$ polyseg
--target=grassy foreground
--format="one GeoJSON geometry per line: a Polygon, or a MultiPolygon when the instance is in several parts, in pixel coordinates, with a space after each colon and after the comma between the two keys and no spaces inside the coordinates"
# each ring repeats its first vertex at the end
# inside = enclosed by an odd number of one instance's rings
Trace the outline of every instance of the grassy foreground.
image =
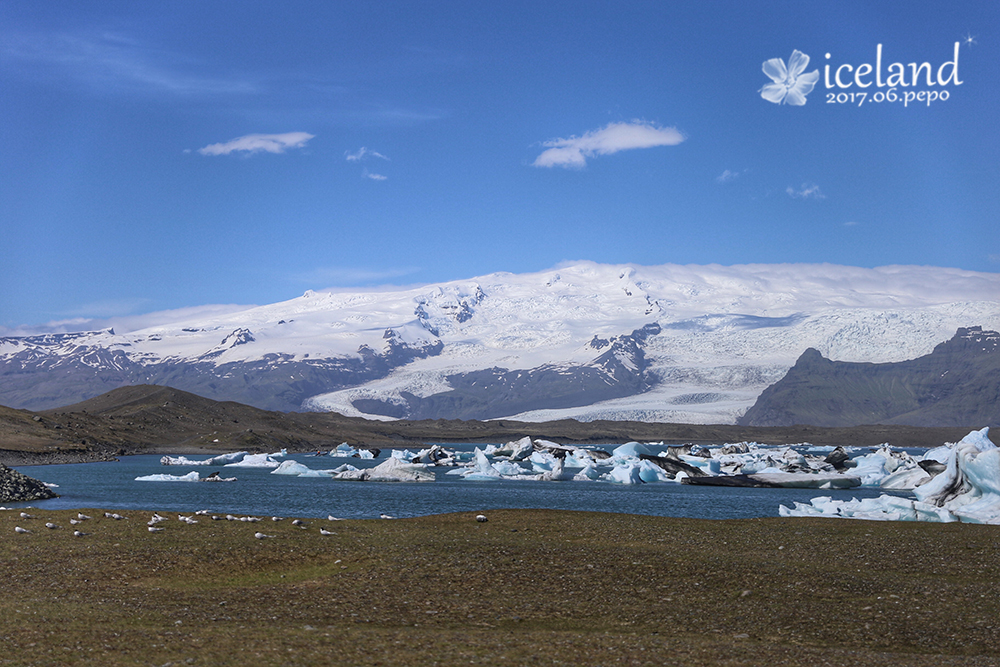
{"type": "Polygon", "coordinates": [[[69,520],[77,512],[28,510],[37,518],[21,519],[18,510],[0,512],[0,665],[449,665],[453,664],[692,665],[1000,665],[1000,527],[798,519],[716,521],[541,510],[491,511],[485,524],[469,513],[400,520],[309,522],[304,530],[288,521],[251,523],[200,518],[197,525],[182,524],[173,512],[162,533],[147,532],[148,513],[129,512],[127,520],[114,521],[95,508],[79,527],[90,535],[75,538],[69,520]],[[256,530],[274,537],[255,540],[256,530]],[[45,529],[46,520],[62,527],[45,529]]]}

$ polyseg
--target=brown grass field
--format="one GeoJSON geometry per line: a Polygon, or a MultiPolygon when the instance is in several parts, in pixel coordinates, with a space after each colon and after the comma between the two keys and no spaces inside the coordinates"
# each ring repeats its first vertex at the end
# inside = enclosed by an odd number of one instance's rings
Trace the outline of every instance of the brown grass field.
{"type": "Polygon", "coordinates": [[[117,522],[96,509],[83,511],[95,518],[71,527],[76,511],[29,510],[36,518],[22,520],[19,509],[0,512],[0,665],[523,665],[1000,665],[1000,527],[953,524],[878,523],[829,519],[689,520],[645,516],[538,510],[490,511],[486,524],[465,513],[400,520],[342,521],[308,520],[304,529],[285,521],[249,523],[200,517],[197,525],[182,524],[173,513],[160,534],[146,530],[150,513],[131,512],[117,522]],[[274,537],[255,540],[256,530],[274,537]],[[74,527],[90,534],[75,538],[74,527]]]}

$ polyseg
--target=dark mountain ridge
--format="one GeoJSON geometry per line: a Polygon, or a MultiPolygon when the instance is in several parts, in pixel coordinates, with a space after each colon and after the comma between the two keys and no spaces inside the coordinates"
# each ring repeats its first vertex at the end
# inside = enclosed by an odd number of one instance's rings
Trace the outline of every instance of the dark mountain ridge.
{"type": "Polygon", "coordinates": [[[959,328],[953,338],[937,345],[930,354],[907,361],[880,364],[831,361],[814,349],[806,350],[783,379],[764,390],[756,402],[737,422],[743,426],[787,426],[795,424],[836,427],[870,424],[896,424],[927,427],[948,427],[977,424],[994,427],[1000,425],[1000,333],[976,327],[959,328]]]}

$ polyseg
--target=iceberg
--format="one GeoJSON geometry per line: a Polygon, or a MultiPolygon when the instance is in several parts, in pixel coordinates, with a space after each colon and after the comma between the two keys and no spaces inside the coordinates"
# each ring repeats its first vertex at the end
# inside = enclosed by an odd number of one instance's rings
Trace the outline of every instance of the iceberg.
{"type": "MultiPolygon", "coordinates": [[[[945,470],[913,490],[915,499],[886,495],[871,499],[840,501],[827,497],[813,499],[809,504],[797,503],[791,508],[779,506],[780,516],[824,516],[878,520],[899,520],[978,523],[1000,525],[1000,450],[988,439],[988,427],[970,433],[959,442],[949,447],[945,470]]],[[[938,448],[932,451],[935,456],[941,456],[938,448]]]]}
{"type": "Polygon", "coordinates": [[[649,448],[642,444],[637,442],[629,442],[618,447],[612,450],[612,458],[618,459],[631,458],[637,458],[641,455],[652,455],[653,453],[649,448]]]}
{"type": "Polygon", "coordinates": [[[465,480],[473,480],[486,481],[501,479],[501,474],[489,460],[486,454],[476,446],[475,451],[475,461],[474,466],[461,472],[465,480]]]}
{"type": "Polygon", "coordinates": [[[641,460],[639,464],[639,476],[642,481],[647,483],[675,481],[663,468],[649,460],[641,460]]]}
{"type": "Polygon", "coordinates": [[[527,472],[525,468],[511,461],[494,461],[492,464],[493,468],[503,476],[508,477],[513,476],[517,477],[525,475],[527,472]]]}
{"type": "Polygon", "coordinates": [[[644,483],[640,475],[641,467],[638,463],[628,463],[615,466],[610,472],[602,476],[601,479],[612,482],[622,484],[640,484],[644,483]]]}
{"type": "Polygon", "coordinates": [[[547,456],[552,456],[553,461],[549,470],[541,473],[538,479],[542,481],[570,481],[574,479],[574,474],[564,469],[564,464],[563,459],[558,458],[550,454],[547,456]]]}
{"type": "Polygon", "coordinates": [[[289,459],[289,460],[284,461],[273,470],[272,470],[270,474],[286,475],[297,476],[306,475],[315,471],[304,465],[293,460],[289,459]]]}
{"type": "Polygon", "coordinates": [[[155,474],[136,477],[134,481],[147,481],[170,482],[197,482],[201,481],[198,471],[193,471],[185,475],[179,475],[179,476],[164,474],[155,474]]]}
{"type": "Polygon", "coordinates": [[[572,481],[593,481],[600,478],[600,474],[594,465],[590,464],[575,474],[572,481]]]}
{"type": "Polygon", "coordinates": [[[271,468],[276,468],[281,464],[272,458],[269,454],[251,454],[243,457],[240,461],[228,464],[224,467],[248,467],[271,468]]]}
{"type": "Polygon", "coordinates": [[[562,461],[556,458],[553,454],[546,452],[533,452],[528,460],[532,463],[532,470],[536,473],[543,473],[550,472],[557,464],[561,467],[562,461]]]}
{"type": "Polygon", "coordinates": [[[509,442],[504,445],[497,447],[491,451],[487,450],[487,453],[495,457],[505,457],[512,461],[522,460],[528,457],[534,450],[534,446],[530,437],[527,436],[516,441],[509,442]]]}
{"type": "Polygon", "coordinates": [[[203,460],[197,460],[189,459],[184,456],[173,457],[169,456],[163,456],[160,461],[161,465],[206,466],[223,465],[240,460],[248,454],[245,450],[238,452],[226,453],[203,460]]]}
{"type": "Polygon", "coordinates": [[[406,463],[394,457],[389,457],[384,462],[373,468],[362,470],[348,470],[335,474],[334,478],[340,480],[367,481],[396,481],[431,482],[435,481],[435,474],[423,465],[406,463]]]}

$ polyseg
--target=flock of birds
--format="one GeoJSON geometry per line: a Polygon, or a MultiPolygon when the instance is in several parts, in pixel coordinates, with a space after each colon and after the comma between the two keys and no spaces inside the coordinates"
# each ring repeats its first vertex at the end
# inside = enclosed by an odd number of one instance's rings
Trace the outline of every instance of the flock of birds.
{"type": "MultiPolygon", "coordinates": [[[[200,510],[191,515],[178,514],[177,518],[181,523],[192,524],[200,523],[196,516],[208,517],[212,520],[224,520],[254,523],[262,521],[260,517],[246,516],[236,516],[229,514],[224,516],[212,514],[206,510],[200,510]]],[[[166,528],[157,525],[170,519],[155,511],[147,524],[147,530],[151,533],[163,532],[166,528]]],[[[79,526],[82,522],[92,519],[92,517],[79,512],[76,517],[69,520],[73,526],[79,526]]],[[[128,519],[129,517],[116,513],[104,512],[105,518],[116,520],[128,519]]],[[[292,519],[291,524],[303,529],[309,528],[307,522],[301,519],[292,519]]],[[[14,531],[19,534],[31,534],[32,530],[16,524],[14,531]]],[[[22,510],[19,517],[24,520],[33,520],[39,518],[22,510]]],[[[45,522],[44,527],[51,530],[61,529],[63,527],[51,522],[45,522]]],[[[258,539],[263,539],[276,537],[259,531],[253,535],[258,539]]],[[[77,537],[83,537],[89,535],[78,528],[74,528],[73,535],[77,537]]],[[[336,533],[321,527],[319,531],[321,535],[335,535],[336,533]]],[[[274,522],[284,521],[283,517],[274,516],[270,518],[274,522]]],[[[330,514],[327,520],[334,521],[343,520],[330,514]]],[[[381,518],[395,518],[386,514],[382,514],[381,518]]]]}
{"type": "MultiPolygon", "coordinates": [[[[223,520],[256,523],[262,521],[260,517],[246,516],[238,517],[228,513],[224,516],[212,514],[207,510],[200,510],[191,515],[178,514],[178,521],[188,524],[195,524],[199,523],[197,516],[203,517],[208,516],[212,520],[223,520]]],[[[166,517],[155,511],[147,524],[147,530],[151,533],[163,532],[165,528],[157,524],[170,520],[166,517]]],[[[69,520],[71,525],[78,526],[83,522],[93,518],[82,513],[78,513],[76,517],[69,520]]],[[[308,522],[301,519],[293,519],[290,523],[304,530],[308,529],[308,522]]],[[[128,519],[128,517],[113,512],[105,512],[104,517],[116,520],[128,519]]],[[[257,530],[254,534],[255,539],[267,539],[277,537],[257,530]]],[[[19,534],[30,534],[32,531],[17,524],[13,530],[19,534]]],[[[39,518],[26,512],[22,511],[19,517],[24,520],[33,520],[39,518]]],[[[52,531],[63,527],[51,522],[44,522],[44,527],[52,531]]],[[[78,528],[74,528],[73,535],[77,537],[83,537],[89,535],[78,528]]],[[[325,536],[337,534],[320,526],[319,533],[325,536]]],[[[488,520],[484,514],[476,515],[476,521],[482,523],[488,520]]],[[[380,519],[395,519],[392,515],[382,513],[380,519]]],[[[328,521],[339,521],[344,520],[329,514],[328,521]]],[[[284,521],[283,517],[274,516],[270,518],[274,522],[284,521]]]]}

